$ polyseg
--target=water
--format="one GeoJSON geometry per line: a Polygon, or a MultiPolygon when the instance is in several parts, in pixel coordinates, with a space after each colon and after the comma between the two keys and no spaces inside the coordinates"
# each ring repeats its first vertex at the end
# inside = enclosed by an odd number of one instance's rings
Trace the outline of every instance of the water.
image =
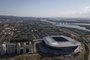
{"type": "Polygon", "coordinates": [[[59,23],[49,21],[47,20],[42,20],[44,21],[52,24],[58,26],[62,27],[73,28],[86,31],[90,32],[90,30],[85,28],[86,27],[82,27],[78,25],[83,25],[86,26],[84,25],[90,26],[90,24],[88,23],[66,23],[62,22],[64,23],[60,22],[61,23],[57,22],[59,23]]]}
{"type": "Polygon", "coordinates": [[[57,26],[70,28],[75,28],[80,30],[89,31],[90,33],[90,30],[85,28],[86,27],[82,27],[77,25],[71,25],[65,24],[67,25],[63,24],[57,24],[59,25],[55,25],[57,26]]]}

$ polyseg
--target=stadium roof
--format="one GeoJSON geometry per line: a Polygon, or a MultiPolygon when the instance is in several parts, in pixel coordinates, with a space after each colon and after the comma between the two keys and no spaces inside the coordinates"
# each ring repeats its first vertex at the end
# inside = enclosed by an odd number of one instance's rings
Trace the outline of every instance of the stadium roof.
{"type": "Polygon", "coordinates": [[[69,37],[61,35],[57,35],[53,36],[48,36],[43,38],[44,42],[48,45],[54,47],[64,47],[77,46],[81,45],[81,43],[69,37]]]}

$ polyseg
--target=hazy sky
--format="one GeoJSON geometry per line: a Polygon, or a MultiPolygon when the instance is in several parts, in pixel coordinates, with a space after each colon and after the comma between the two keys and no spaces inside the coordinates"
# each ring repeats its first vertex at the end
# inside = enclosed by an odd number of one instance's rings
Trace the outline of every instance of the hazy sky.
{"type": "Polygon", "coordinates": [[[27,16],[42,17],[89,17],[90,15],[90,0],[0,0],[0,15],[7,15],[22,16],[27,16]]]}

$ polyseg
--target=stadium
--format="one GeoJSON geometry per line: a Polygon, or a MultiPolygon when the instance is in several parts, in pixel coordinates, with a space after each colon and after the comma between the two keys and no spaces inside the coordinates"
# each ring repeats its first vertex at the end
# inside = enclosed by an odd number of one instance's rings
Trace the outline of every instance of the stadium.
{"type": "Polygon", "coordinates": [[[41,42],[36,44],[37,51],[40,55],[45,56],[59,56],[72,55],[79,53],[80,53],[81,49],[81,43],[69,37],[61,35],[62,36],[56,35],[58,36],[49,36],[43,37],[43,38],[41,42]]]}

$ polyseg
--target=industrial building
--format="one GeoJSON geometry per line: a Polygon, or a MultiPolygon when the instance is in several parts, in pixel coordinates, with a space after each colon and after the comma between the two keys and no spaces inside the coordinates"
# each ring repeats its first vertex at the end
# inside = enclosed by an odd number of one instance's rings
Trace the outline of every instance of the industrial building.
{"type": "Polygon", "coordinates": [[[62,36],[61,34],[61,36],[57,35],[58,36],[47,36],[43,38],[41,42],[36,44],[37,51],[40,55],[45,56],[59,56],[72,55],[79,53],[81,50],[80,51],[81,47],[81,43],[71,38],[66,36],[62,36]]]}

